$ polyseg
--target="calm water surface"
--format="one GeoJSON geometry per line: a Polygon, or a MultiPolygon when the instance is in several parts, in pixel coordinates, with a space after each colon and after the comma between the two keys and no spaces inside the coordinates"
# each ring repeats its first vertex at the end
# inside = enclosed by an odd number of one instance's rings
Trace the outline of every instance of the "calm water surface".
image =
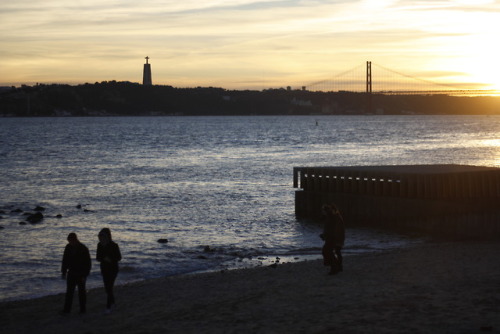
{"type": "MultiPolygon", "coordinates": [[[[95,258],[98,230],[109,226],[124,255],[118,283],[166,275],[270,263],[279,257],[281,262],[316,257],[320,250],[319,226],[294,219],[293,166],[331,166],[453,163],[488,166],[500,166],[500,117],[471,116],[279,116],[270,117],[27,118],[0,118],[0,211],[0,274],[0,300],[26,298],[65,291],[65,284],[59,277],[60,261],[68,232],[76,232],[95,258]],[[31,212],[38,205],[45,207],[45,219],[38,225],[19,225],[25,219],[24,212],[31,212]],[[169,239],[167,244],[157,243],[160,238],[169,239]],[[10,212],[21,208],[21,213],[10,212]]],[[[409,245],[420,240],[390,233],[353,228],[348,230],[346,253],[370,252],[409,245]]],[[[101,286],[98,264],[94,261],[89,286],[101,286]]]]}

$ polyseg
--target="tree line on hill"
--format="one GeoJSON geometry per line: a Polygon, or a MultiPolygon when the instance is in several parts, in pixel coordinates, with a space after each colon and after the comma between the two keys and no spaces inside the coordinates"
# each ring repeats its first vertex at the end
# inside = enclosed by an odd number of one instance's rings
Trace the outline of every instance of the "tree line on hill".
{"type": "Polygon", "coordinates": [[[10,117],[63,116],[139,116],[182,115],[320,115],[385,114],[500,114],[500,97],[492,96],[460,97],[444,95],[407,95],[371,94],[341,91],[337,92],[317,92],[305,90],[280,89],[252,90],[229,90],[211,87],[181,88],[158,85],[146,86],[129,82],[106,81],[101,83],[76,85],[50,84],[38,84],[33,86],[7,87],[0,88],[0,116],[10,117]]]}

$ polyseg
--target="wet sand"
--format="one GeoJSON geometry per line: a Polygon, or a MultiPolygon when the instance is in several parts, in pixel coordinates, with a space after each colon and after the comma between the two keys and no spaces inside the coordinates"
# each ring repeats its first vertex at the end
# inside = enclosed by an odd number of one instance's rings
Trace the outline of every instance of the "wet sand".
{"type": "Polygon", "coordinates": [[[275,268],[265,267],[162,278],[116,287],[117,308],[110,314],[104,314],[105,298],[103,289],[90,290],[88,296],[87,315],[79,315],[76,294],[74,302],[74,313],[64,317],[58,314],[63,304],[64,294],[23,301],[0,303],[0,323],[1,333],[247,333],[500,333],[500,243],[441,243],[433,242],[402,250],[345,257],[344,272],[333,276],[327,275],[328,270],[318,260],[295,263],[281,264],[275,268]]]}

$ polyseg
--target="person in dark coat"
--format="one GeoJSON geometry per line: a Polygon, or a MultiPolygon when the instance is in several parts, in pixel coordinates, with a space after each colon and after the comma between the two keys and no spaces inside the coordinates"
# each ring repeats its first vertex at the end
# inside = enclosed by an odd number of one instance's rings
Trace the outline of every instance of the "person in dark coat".
{"type": "Polygon", "coordinates": [[[322,253],[325,266],[331,266],[330,274],[335,274],[343,270],[343,260],[341,251],[344,245],[345,239],[345,228],[343,219],[337,207],[333,204],[329,205],[323,205],[322,210],[325,221],[323,233],[322,232],[321,237],[324,241],[324,245],[322,249],[322,253]]]}
{"type": "Polygon", "coordinates": [[[62,261],[61,273],[63,279],[66,279],[67,285],[63,314],[70,313],[72,306],[74,292],[76,287],[78,286],[80,313],[82,314],[86,313],[86,277],[90,274],[91,266],[91,259],[89,251],[87,247],[79,241],[75,233],[70,233],[67,238],[68,243],[65,248],[62,261]]]}
{"type": "Polygon", "coordinates": [[[98,235],[99,241],[97,248],[96,258],[100,263],[100,268],[107,297],[106,312],[110,312],[112,307],[115,303],[114,293],[113,291],[114,285],[119,269],[118,263],[121,259],[121,253],[118,244],[113,241],[111,236],[111,232],[109,228],[103,228],[98,235]]]}

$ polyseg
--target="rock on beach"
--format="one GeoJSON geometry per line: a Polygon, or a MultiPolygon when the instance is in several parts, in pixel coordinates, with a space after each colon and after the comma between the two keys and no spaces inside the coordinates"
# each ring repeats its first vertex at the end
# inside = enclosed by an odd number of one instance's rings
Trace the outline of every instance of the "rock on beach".
{"type": "Polygon", "coordinates": [[[36,224],[42,221],[44,218],[43,214],[39,212],[37,212],[33,214],[29,214],[26,219],[29,223],[34,224],[36,224]]]}

